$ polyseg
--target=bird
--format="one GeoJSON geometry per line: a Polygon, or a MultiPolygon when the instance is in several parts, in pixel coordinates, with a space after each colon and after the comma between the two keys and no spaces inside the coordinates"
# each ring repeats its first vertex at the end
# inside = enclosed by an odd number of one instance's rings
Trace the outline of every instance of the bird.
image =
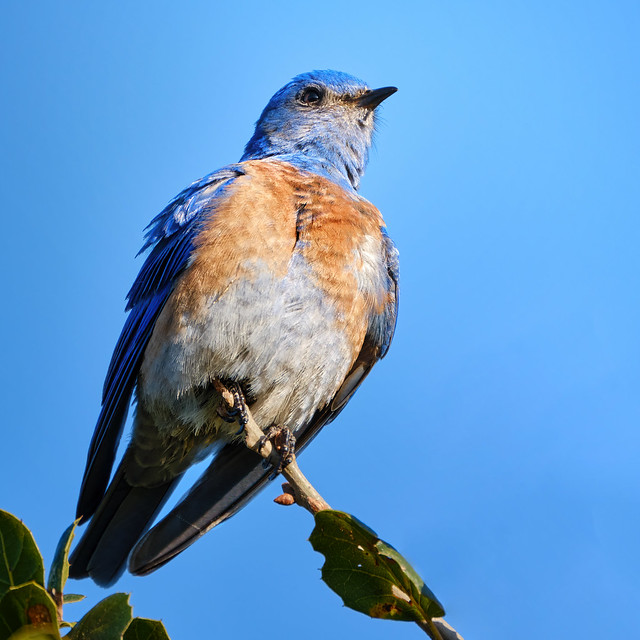
{"type": "Polygon", "coordinates": [[[128,569],[140,576],[158,569],[215,526],[236,513],[274,477],[274,470],[244,444],[236,422],[222,411],[221,384],[235,389],[261,429],[286,428],[295,436],[298,453],[339,414],[376,362],[386,355],[394,334],[398,309],[398,253],[378,209],[357,193],[375,133],[378,106],[398,89],[390,86],[374,89],[352,75],[340,71],[324,70],[299,74],[274,94],[260,115],[240,161],[213,172],[184,189],[148,225],[141,253],[147,254],[127,297],[127,317],[106,374],[100,411],[89,449],[77,506],[77,518],[88,526],[70,558],[70,577],[91,577],[98,585],[110,586],[128,569]],[[210,457],[212,462],[173,509],[154,526],[154,520],[188,467],[210,457]],[[112,472],[130,405],[135,405],[131,438],[112,478],[112,472]]]}

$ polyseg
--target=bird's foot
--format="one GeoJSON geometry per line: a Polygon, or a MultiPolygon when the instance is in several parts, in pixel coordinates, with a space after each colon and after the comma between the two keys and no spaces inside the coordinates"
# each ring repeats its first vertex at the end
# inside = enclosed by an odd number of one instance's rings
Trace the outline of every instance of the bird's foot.
{"type": "Polygon", "coordinates": [[[287,427],[281,427],[271,426],[261,438],[259,442],[259,447],[261,451],[268,441],[270,442],[275,451],[279,454],[280,460],[278,466],[274,471],[274,477],[280,473],[285,467],[293,461],[295,454],[295,449],[296,439],[292,431],[287,427]]]}
{"type": "Polygon", "coordinates": [[[228,423],[237,422],[240,424],[240,428],[236,435],[240,435],[248,421],[248,412],[246,402],[241,388],[239,384],[235,382],[228,383],[225,385],[218,381],[213,383],[223,399],[217,408],[217,412],[220,417],[228,423]]]}

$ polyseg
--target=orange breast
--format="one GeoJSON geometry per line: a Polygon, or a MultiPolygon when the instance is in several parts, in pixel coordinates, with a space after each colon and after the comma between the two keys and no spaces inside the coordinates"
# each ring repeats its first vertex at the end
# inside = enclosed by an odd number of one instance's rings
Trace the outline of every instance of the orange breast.
{"type": "Polygon", "coordinates": [[[362,344],[371,313],[382,313],[385,295],[383,280],[381,214],[373,205],[324,178],[303,172],[281,161],[249,161],[243,164],[246,175],[236,180],[220,203],[216,205],[197,238],[192,261],[169,301],[170,308],[162,316],[178,320],[186,310],[190,316],[212,295],[221,296],[235,280],[255,278],[257,263],[277,277],[285,277],[294,252],[299,252],[310,267],[317,286],[337,312],[338,329],[345,332],[353,345],[354,361],[362,344]]]}

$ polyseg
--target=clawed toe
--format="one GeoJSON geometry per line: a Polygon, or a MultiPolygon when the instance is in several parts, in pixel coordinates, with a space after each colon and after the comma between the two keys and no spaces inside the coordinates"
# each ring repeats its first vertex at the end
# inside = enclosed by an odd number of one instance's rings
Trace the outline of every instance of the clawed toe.
{"type": "Polygon", "coordinates": [[[217,413],[224,421],[230,423],[237,422],[241,425],[236,435],[240,435],[248,421],[248,412],[246,402],[241,388],[239,384],[235,382],[224,384],[216,380],[215,385],[222,398],[220,405],[216,409],[217,413]]]}
{"type": "Polygon", "coordinates": [[[296,439],[292,431],[286,427],[279,427],[271,426],[261,438],[259,442],[260,451],[264,448],[267,442],[271,442],[273,447],[280,457],[280,461],[277,468],[274,471],[274,475],[278,475],[285,467],[293,461],[295,454],[295,449],[296,439]]]}

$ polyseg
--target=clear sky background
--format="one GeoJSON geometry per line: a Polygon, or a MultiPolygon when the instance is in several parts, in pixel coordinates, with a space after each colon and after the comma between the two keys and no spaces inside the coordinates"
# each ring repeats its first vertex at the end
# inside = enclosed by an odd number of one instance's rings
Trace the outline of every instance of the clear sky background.
{"type": "MultiPolygon", "coordinates": [[[[401,253],[401,309],[394,345],[349,406],[302,457],[300,465],[332,505],[355,514],[410,558],[447,610],[447,619],[468,639],[564,637],[635,637],[640,627],[640,290],[640,4],[631,1],[323,3],[120,2],[5,2],[0,6],[2,249],[2,322],[0,506],[24,518],[49,562],[58,537],[72,518],[108,360],[124,320],[124,297],[138,269],[143,226],[190,181],[239,158],[259,113],[274,91],[299,72],[320,68],[344,69],[376,86],[397,85],[400,91],[384,104],[382,124],[361,193],[381,209],[401,253]]],[[[131,592],[135,614],[164,620],[173,640],[208,637],[417,638],[421,632],[412,624],[371,620],[346,608],[320,580],[321,557],[307,543],[313,520],[300,508],[272,505],[279,485],[273,484],[243,511],[149,578],[123,577],[115,588],[131,592]]],[[[86,581],[69,585],[94,601],[109,594],[86,581]]],[[[87,609],[82,603],[66,609],[71,620],[87,609]]]]}

